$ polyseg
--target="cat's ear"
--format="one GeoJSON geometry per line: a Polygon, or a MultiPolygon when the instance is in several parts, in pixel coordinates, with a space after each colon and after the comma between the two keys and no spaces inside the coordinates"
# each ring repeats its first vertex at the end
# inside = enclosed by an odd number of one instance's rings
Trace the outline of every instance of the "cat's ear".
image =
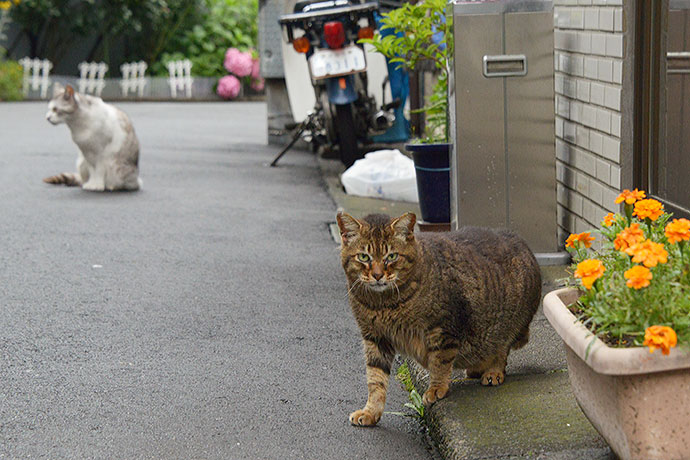
{"type": "Polygon", "coordinates": [[[406,240],[413,238],[414,227],[416,222],[416,214],[408,212],[393,220],[390,225],[396,236],[399,236],[406,240]]]}
{"type": "Polygon", "coordinates": [[[68,84],[65,88],[63,98],[68,101],[74,98],[74,90],[72,86],[68,84]]]}
{"type": "Polygon", "coordinates": [[[348,244],[354,239],[355,239],[360,232],[363,226],[362,223],[355,218],[346,213],[338,212],[337,216],[337,221],[340,231],[342,240],[344,245],[348,244]]]}
{"type": "Polygon", "coordinates": [[[53,86],[53,97],[56,97],[63,93],[65,88],[64,87],[61,83],[57,82],[55,82],[53,86]]]}

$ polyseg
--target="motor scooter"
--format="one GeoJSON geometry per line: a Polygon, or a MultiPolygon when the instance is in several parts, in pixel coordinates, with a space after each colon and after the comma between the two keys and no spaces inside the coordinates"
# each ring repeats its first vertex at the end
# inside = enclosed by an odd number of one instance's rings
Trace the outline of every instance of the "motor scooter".
{"type": "Polygon", "coordinates": [[[356,42],[360,39],[373,37],[376,26],[374,15],[379,7],[378,3],[371,2],[363,3],[357,0],[301,0],[296,3],[293,14],[282,15],[279,21],[286,39],[298,53],[304,54],[308,63],[309,73],[316,98],[315,106],[303,122],[292,126],[296,131],[290,144],[276,156],[271,165],[275,165],[282,155],[301,137],[310,142],[313,150],[323,146],[329,148],[338,147],[341,161],[348,167],[361,157],[359,145],[371,142],[371,137],[385,132],[395,121],[394,109],[400,105],[400,100],[395,100],[377,107],[376,99],[367,91],[367,61],[363,45],[356,42]]]}

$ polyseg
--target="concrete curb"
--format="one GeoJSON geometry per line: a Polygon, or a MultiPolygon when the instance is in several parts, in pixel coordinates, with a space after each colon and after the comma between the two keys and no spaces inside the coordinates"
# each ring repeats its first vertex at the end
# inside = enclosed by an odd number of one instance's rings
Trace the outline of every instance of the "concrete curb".
{"type": "MultiPolygon", "coordinates": [[[[513,459],[614,460],[608,447],[581,412],[571,392],[567,372],[563,370],[542,374],[509,375],[504,384],[498,387],[482,387],[477,380],[464,379],[464,372],[456,371],[450,395],[427,409],[426,422],[431,437],[443,458],[450,460],[513,459]]],[[[427,388],[427,373],[415,363],[408,361],[412,381],[420,394],[427,388]]]]}

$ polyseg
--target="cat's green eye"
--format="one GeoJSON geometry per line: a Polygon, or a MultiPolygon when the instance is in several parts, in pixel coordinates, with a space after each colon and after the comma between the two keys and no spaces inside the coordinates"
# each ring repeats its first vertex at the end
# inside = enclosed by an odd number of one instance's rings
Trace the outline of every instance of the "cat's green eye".
{"type": "Polygon", "coordinates": [[[386,258],[386,261],[389,262],[393,262],[397,260],[398,258],[398,253],[389,253],[386,258]]]}
{"type": "Polygon", "coordinates": [[[360,253],[357,255],[357,259],[361,262],[366,263],[370,261],[371,260],[371,256],[368,254],[364,253],[360,253]]]}

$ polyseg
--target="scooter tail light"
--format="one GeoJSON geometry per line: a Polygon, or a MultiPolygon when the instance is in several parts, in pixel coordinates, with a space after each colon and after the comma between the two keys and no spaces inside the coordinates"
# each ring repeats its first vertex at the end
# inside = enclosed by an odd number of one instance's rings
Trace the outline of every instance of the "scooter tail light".
{"type": "Polygon", "coordinates": [[[363,27],[358,30],[358,39],[372,39],[374,36],[374,29],[371,27],[363,27]]]}
{"type": "Polygon", "coordinates": [[[342,22],[338,21],[331,21],[324,24],[324,36],[325,40],[329,47],[333,49],[337,49],[342,47],[345,41],[345,31],[342,22]]]}
{"type": "Polygon", "coordinates": [[[299,53],[307,53],[310,49],[311,46],[308,38],[304,36],[303,36],[293,40],[292,44],[294,49],[299,53]]]}

